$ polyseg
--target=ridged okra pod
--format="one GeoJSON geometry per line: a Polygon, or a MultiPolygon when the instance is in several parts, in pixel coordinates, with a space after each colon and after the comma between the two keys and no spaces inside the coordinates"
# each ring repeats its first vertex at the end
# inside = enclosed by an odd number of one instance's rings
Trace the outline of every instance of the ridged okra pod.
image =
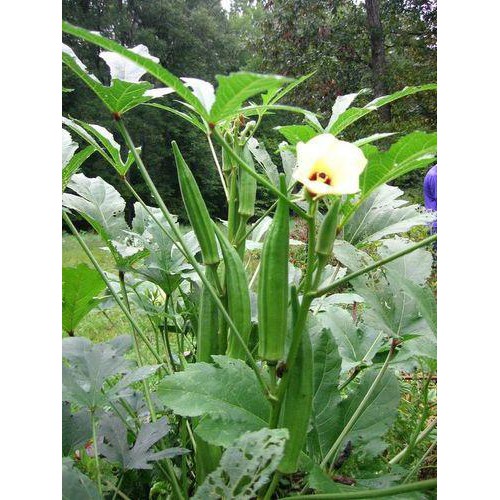
{"type": "MultiPolygon", "coordinates": [[[[258,285],[258,314],[259,336],[259,356],[263,359],[269,361],[277,361],[283,358],[287,328],[288,296],[289,235],[289,211],[287,203],[281,197],[278,202],[274,218],[264,242],[261,257],[260,271],[258,285]]],[[[286,195],[286,184],[284,175],[280,175],[280,190],[286,195]]]]}
{"type": "Polygon", "coordinates": [[[311,341],[308,333],[304,331],[302,335],[300,347],[294,364],[290,373],[290,380],[285,397],[282,409],[282,415],[279,427],[288,428],[290,436],[285,445],[284,455],[277,470],[283,473],[294,473],[297,469],[299,456],[305,444],[310,416],[312,411],[313,391],[313,359],[311,341]]]}
{"type": "MultiPolygon", "coordinates": [[[[225,268],[225,277],[228,312],[241,336],[247,346],[251,329],[251,310],[247,276],[246,275],[242,260],[235,249],[217,226],[213,224],[218,239],[221,246],[225,268]]],[[[233,358],[246,359],[246,352],[238,339],[231,330],[228,338],[227,355],[233,358]]]]}
{"type": "MultiPolygon", "coordinates": [[[[239,190],[239,199],[238,212],[246,222],[246,220],[254,215],[257,184],[256,179],[249,174],[246,170],[240,169],[239,190]]],[[[242,159],[255,171],[253,157],[246,143],[242,152],[242,159]]]]}
{"type": "Polygon", "coordinates": [[[201,250],[204,265],[213,265],[219,262],[219,258],[215,235],[211,219],[201,193],[194,177],[191,171],[182,156],[177,144],[173,140],[172,145],[178,174],[178,178],[182,196],[188,217],[199,242],[201,250]]]}
{"type": "MultiPolygon", "coordinates": [[[[197,342],[197,361],[210,363],[212,360],[211,355],[219,353],[219,341],[218,336],[219,320],[217,307],[208,289],[203,285],[201,292],[198,321],[197,342]]],[[[213,285],[213,279],[210,272],[205,275],[213,285]]]]}
{"type": "Polygon", "coordinates": [[[326,259],[330,257],[332,253],[335,239],[336,237],[337,225],[340,203],[340,197],[337,197],[329,209],[324,218],[319,230],[315,251],[320,257],[326,259]]]}

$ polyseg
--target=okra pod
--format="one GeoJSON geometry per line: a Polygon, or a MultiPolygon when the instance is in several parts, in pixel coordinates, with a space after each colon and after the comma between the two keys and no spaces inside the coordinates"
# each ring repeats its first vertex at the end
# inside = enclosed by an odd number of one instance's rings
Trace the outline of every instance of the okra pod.
{"type": "Polygon", "coordinates": [[[283,473],[294,473],[297,469],[299,456],[305,444],[310,416],[312,411],[313,391],[313,358],[310,337],[305,330],[302,334],[300,347],[294,364],[289,375],[290,379],[283,405],[280,427],[288,429],[290,437],[285,445],[284,455],[277,470],[283,473]]]}
{"type": "MultiPolygon", "coordinates": [[[[287,333],[289,243],[289,211],[287,203],[281,197],[278,202],[274,218],[264,242],[261,256],[260,271],[258,285],[258,314],[259,336],[259,356],[266,361],[277,361],[283,358],[284,354],[286,333],[287,333]]],[[[285,175],[280,175],[280,189],[286,195],[286,188],[285,175]]]]}
{"type": "MultiPolygon", "coordinates": [[[[257,184],[256,179],[249,174],[246,170],[240,169],[239,176],[240,174],[239,183],[239,198],[238,213],[246,220],[254,215],[257,184]]],[[[245,144],[242,153],[243,160],[255,171],[252,154],[250,152],[247,144],[245,144]]]]}
{"type": "Polygon", "coordinates": [[[216,264],[220,261],[213,226],[207,208],[193,174],[186,163],[175,141],[173,141],[172,145],[178,174],[178,178],[182,196],[188,217],[199,242],[201,250],[204,265],[212,265],[216,264]]]}
{"type": "Polygon", "coordinates": [[[336,236],[338,216],[340,204],[340,197],[337,197],[329,209],[324,218],[319,230],[315,251],[320,256],[327,258],[331,256],[336,236]]]}
{"type": "MultiPolygon", "coordinates": [[[[199,310],[197,337],[197,361],[210,363],[212,360],[211,355],[219,353],[218,330],[219,325],[218,310],[216,305],[208,289],[203,284],[201,295],[199,310]]],[[[207,278],[213,285],[213,280],[210,273],[206,273],[207,278]]]]}
{"type": "MultiPolygon", "coordinates": [[[[251,328],[251,309],[248,282],[243,263],[237,252],[219,228],[213,222],[213,226],[221,247],[225,266],[225,277],[228,312],[241,336],[246,345],[248,344],[251,328]]],[[[234,358],[246,359],[246,354],[244,349],[239,340],[234,335],[230,330],[228,340],[227,355],[234,358]]]]}

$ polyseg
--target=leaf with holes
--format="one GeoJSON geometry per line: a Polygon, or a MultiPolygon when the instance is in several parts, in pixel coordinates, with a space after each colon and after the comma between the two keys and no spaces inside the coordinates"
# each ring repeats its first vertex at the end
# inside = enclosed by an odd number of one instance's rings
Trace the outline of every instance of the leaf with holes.
{"type": "Polygon", "coordinates": [[[277,468],[283,455],[285,443],[289,432],[285,429],[270,429],[264,428],[255,432],[247,432],[240,437],[226,449],[221,458],[219,467],[207,477],[194,496],[193,500],[221,499],[248,500],[257,497],[259,491],[269,480],[272,474],[277,468]]]}
{"type": "Polygon", "coordinates": [[[161,459],[170,458],[188,453],[188,450],[181,448],[167,448],[157,452],[152,450],[153,446],[170,432],[170,426],[166,416],[154,422],[146,423],[142,424],[137,434],[134,444],[131,448],[127,439],[127,429],[120,419],[115,416],[107,415],[100,421],[99,433],[104,439],[104,443],[100,445],[100,451],[111,463],[118,463],[124,471],[135,469],[152,469],[152,463],[161,459]]]}
{"type": "Polygon", "coordinates": [[[63,268],[62,273],[63,282],[62,297],[63,301],[62,308],[62,324],[63,328],[67,333],[72,334],[81,320],[99,303],[97,297],[105,288],[105,284],[100,275],[96,270],[82,263],[75,267],[69,267],[63,268]]]}

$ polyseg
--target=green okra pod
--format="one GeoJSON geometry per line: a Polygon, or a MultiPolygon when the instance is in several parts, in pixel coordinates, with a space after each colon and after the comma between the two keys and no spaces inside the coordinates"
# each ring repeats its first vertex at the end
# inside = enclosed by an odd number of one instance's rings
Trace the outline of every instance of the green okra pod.
{"type": "MultiPolygon", "coordinates": [[[[257,184],[256,179],[249,174],[246,170],[240,169],[239,176],[240,174],[239,183],[239,198],[238,213],[246,220],[254,215],[257,184]]],[[[254,170],[255,170],[253,158],[249,150],[248,145],[245,144],[242,153],[243,160],[254,170]]]]}
{"type": "MultiPolygon", "coordinates": [[[[213,223],[214,228],[221,247],[224,261],[226,280],[225,278],[228,312],[241,336],[246,345],[248,344],[251,328],[251,309],[248,282],[242,260],[227,238],[217,226],[213,223]]],[[[244,348],[231,331],[228,338],[227,355],[234,358],[246,359],[246,354],[244,348]]]]}
{"type": "Polygon", "coordinates": [[[178,175],[179,183],[182,196],[188,217],[199,242],[201,250],[204,265],[212,265],[216,264],[220,261],[213,226],[207,208],[193,174],[186,163],[175,141],[172,144],[178,175]]]}
{"type": "MultiPolygon", "coordinates": [[[[288,314],[288,276],[289,254],[289,211],[287,203],[281,197],[278,202],[274,218],[264,242],[262,251],[258,287],[258,314],[259,336],[259,356],[263,359],[269,361],[277,361],[283,358],[284,354],[288,314]]],[[[280,189],[286,195],[286,188],[285,175],[280,175],[280,189]]]]}
{"type": "MultiPolygon", "coordinates": [[[[217,306],[205,285],[202,288],[200,301],[198,322],[197,339],[197,361],[210,363],[212,360],[211,355],[219,353],[218,329],[219,327],[219,316],[217,306]]],[[[206,277],[215,287],[211,273],[206,273],[206,277]]]]}
{"type": "Polygon", "coordinates": [[[298,353],[290,374],[290,380],[283,404],[280,427],[288,429],[290,436],[285,445],[284,455],[278,468],[280,472],[289,474],[296,472],[300,454],[305,444],[310,416],[312,411],[313,391],[313,359],[311,341],[308,333],[305,330],[302,334],[301,342],[298,353]]]}
{"type": "Polygon", "coordinates": [[[320,227],[315,250],[318,255],[327,258],[331,256],[333,250],[333,246],[336,238],[337,226],[340,203],[340,197],[337,197],[326,214],[320,227]]]}

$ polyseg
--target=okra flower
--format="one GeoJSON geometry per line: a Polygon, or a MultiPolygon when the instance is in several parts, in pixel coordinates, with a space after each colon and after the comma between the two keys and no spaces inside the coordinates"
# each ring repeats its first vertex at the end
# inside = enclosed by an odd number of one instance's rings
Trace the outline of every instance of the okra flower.
{"type": "Polygon", "coordinates": [[[359,177],[368,162],[360,148],[351,143],[339,140],[331,134],[321,134],[304,143],[300,141],[297,145],[297,167],[293,173],[293,177],[305,186],[306,190],[315,198],[327,195],[353,194],[359,191],[359,177]]]}

